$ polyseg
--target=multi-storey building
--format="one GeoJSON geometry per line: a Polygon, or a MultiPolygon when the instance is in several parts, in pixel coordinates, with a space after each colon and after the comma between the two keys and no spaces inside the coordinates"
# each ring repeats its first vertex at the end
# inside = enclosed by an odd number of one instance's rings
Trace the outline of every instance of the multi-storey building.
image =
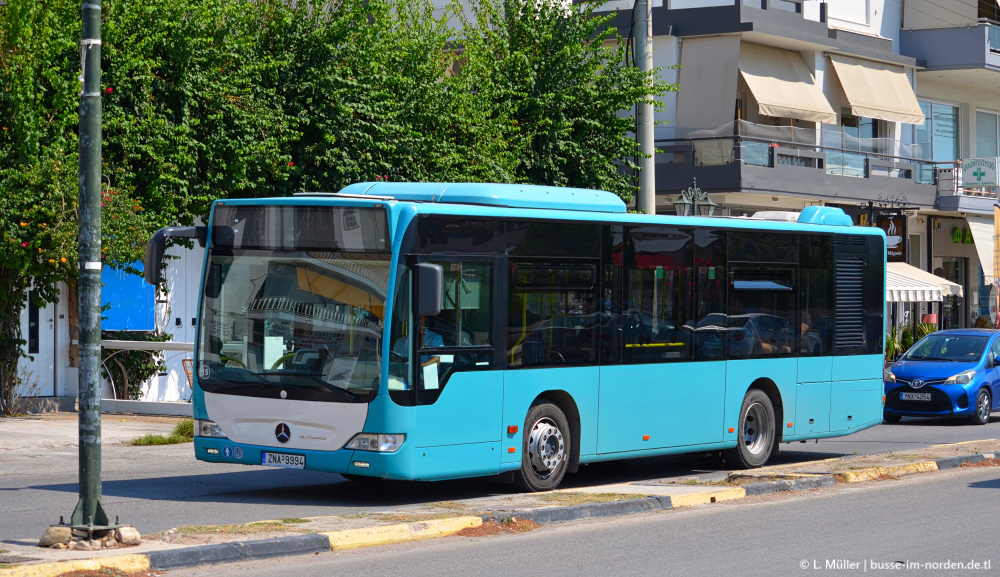
{"type": "MultiPolygon", "coordinates": [[[[934,313],[941,327],[964,327],[996,316],[988,311],[993,280],[993,211],[1000,119],[1000,12],[995,1],[881,0],[653,0],[654,61],[668,81],[680,85],[668,98],[657,129],[656,181],[657,212],[669,213],[681,190],[697,187],[717,205],[716,215],[742,216],[764,211],[795,211],[814,204],[842,206],[860,224],[882,225],[896,247],[888,257],[904,264],[891,266],[889,299],[906,303],[892,307],[891,322],[916,321],[934,313]],[[915,290],[928,282],[940,285],[941,292],[915,290]],[[920,274],[931,271],[943,280],[920,274]]],[[[631,3],[619,2],[616,23],[627,37],[632,22],[631,3]]]]}

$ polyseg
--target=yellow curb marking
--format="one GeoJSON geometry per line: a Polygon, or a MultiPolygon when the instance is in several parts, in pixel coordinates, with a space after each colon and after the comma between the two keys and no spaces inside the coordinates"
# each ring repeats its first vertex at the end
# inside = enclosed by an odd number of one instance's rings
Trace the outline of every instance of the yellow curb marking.
{"type": "Polygon", "coordinates": [[[979,440],[975,440],[946,444],[933,445],[927,449],[940,448],[944,448],[957,446],[970,444],[987,443],[993,443],[1000,442],[1000,440],[996,439],[983,439],[979,440]]]}
{"type": "Polygon", "coordinates": [[[670,495],[670,502],[672,508],[692,506],[743,498],[747,495],[744,488],[740,487],[735,488],[688,494],[674,495],[670,495]]]}
{"type": "Polygon", "coordinates": [[[849,483],[861,482],[876,479],[884,475],[895,477],[899,477],[919,473],[937,471],[938,467],[936,461],[924,461],[905,465],[886,467],[873,467],[859,470],[838,472],[835,474],[840,476],[843,480],[849,483]]]}
{"type": "Polygon", "coordinates": [[[482,525],[482,518],[473,516],[465,516],[453,518],[409,523],[320,533],[329,538],[332,550],[356,548],[418,540],[444,536],[453,534],[463,529],[482,525]]]}
{"type": "Polygon", "coordinates": [[[24,565],[8,569],[0,569],[0,577],[55,577],[72,571],[85,570],[100,570],[104,568],[114,568],[126,573],[132,573],[150,570],[149,558],[145,555],[122,555],[102,558],[24,565]]]}

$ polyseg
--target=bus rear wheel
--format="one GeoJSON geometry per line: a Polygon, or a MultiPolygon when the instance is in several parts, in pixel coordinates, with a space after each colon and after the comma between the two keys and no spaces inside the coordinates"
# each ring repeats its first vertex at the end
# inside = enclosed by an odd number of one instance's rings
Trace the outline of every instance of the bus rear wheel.
{"type": "Polygon", "coordinates": [[[764,465],[770,456],[775,445],[776,431],[774,410],[769,397],[762,391],[758,389],[752,389],[747,392],[742,403],[737,431],[739,435],[737,446],[732,449],[728,449],[723,452],[724,460],[731,466],[741,469],[757,468],[764,465]]]}
{"type": "Polygon", "coordinates": [[[526,492],[537,492],[555,489],[563,479],[568,467],[572,444],[568,422],[562,410],[552,403],[542,402],[532,405],[526,416],[523,434],[521,468],[515,472],[514,481],[519,490],[526,492]]]}

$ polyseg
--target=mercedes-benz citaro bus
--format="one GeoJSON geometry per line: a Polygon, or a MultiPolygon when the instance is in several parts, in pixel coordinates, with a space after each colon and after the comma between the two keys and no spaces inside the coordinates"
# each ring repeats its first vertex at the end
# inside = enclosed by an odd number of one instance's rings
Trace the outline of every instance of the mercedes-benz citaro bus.
{"type": "Polygon", "coordinates": [[[762,467],[782,442],[843,436],[881,422],[886,239],[880,228],[854,227],[840,208],[808,207],[795,222],[633,214],[616,195],[604,191],[502,184],[356,183],[336,193],[312,193],[283,198],[216,201],[207,226],[158,230],[146,246],[146,280],[158,284],[165,241],[171,237],[198,238],[207,248],[201,289],[193,399],[196,458],[205,461],[329,471],[354,479],[434,480],[506,474],[524,491],[551,490],[583,463],[677,453],[721,451],[729,467],[762,467]]]}

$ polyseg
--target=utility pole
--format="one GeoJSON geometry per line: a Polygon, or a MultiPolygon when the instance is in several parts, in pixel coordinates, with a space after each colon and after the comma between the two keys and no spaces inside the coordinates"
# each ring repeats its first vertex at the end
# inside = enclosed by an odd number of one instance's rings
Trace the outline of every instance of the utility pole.
{"type": "Polygon", "coordinates": [[[108,529],[109,521],[101,503],[102,486],[101,475],[101,400],[100,368],[101,338],[100,325],[101,303],[101,165],[102,143],[101,56],[101,0],[82,0],[81,75],[82,86],[79,113],[79,250],[78,297],[79,315],[79,501],[71,517],[73,528],[108,529]]]}
{"type": "MultiPolygon", "coordinates": [[[[654,117],[654,106],[649,101],[637,104],[637,139],[642,157],[639,163],[641,169],[639,177],[639,195],[637,201],[637,209],[647,214],[655,214],[656,201],[655,196],[654,117]]],[[[633,34],[635,41],[635,52],[639,70],[648,73],[653,70],[651,0],[635,0],[635,27],[633,34]]],[[[651,101],[654,96],[647,94],[643,100],[651,101]]]]}

